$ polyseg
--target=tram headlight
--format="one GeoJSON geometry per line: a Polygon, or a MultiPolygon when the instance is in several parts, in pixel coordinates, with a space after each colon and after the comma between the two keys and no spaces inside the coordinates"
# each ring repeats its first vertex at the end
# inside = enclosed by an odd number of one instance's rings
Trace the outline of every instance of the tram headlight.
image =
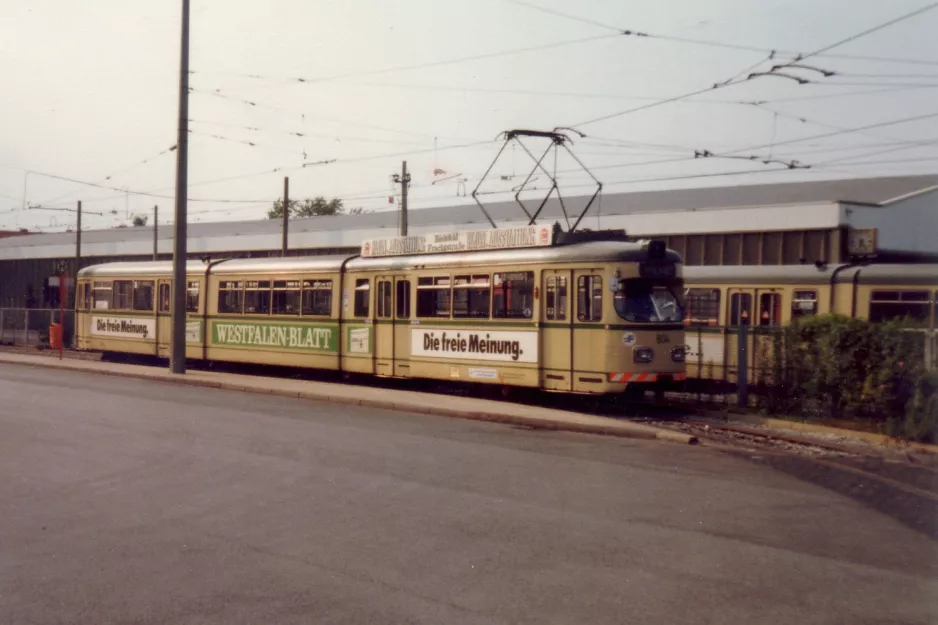
{"type": "Polygon", "coordinates": [[[686,349],[683,345],[672,349],[671,352],[671,357],[672,361],[677,362],[684,362],[686,358],[686,349]]]}
{"type": "Polygon", "coordinates": [[[633,358],[634,362],[639,363],[649,363],[653,360],[654,356],[654,351],[650,348],[640,347],[633,350],[633,358]]]}

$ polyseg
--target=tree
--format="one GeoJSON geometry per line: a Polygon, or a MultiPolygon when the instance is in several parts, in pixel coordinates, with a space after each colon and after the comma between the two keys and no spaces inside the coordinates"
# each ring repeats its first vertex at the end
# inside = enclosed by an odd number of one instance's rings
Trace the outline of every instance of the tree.
{"type": "Polygon", "coordinates": [[[132,219],[132,225],[135,227],[141,227],[146,226],[148,220],[148,216],[144,215],[135,215],[132,219]]]}
{"type": "MultiPolygon", "coordinates": [[[[336,198],[327,201],[323,196],[319,196],[311,199],[306,199],[301,202],[294,200],[290,200],[289,205],[289,215],[293,218],[297,218],[319,216],[328,216],[344,214],[345,212],[342,199],[336,198]]],[[[283,203],[281,198],[273,202],[273,205],[266,216],[270,219],[281,219],[283,215],[283,203]]]]}

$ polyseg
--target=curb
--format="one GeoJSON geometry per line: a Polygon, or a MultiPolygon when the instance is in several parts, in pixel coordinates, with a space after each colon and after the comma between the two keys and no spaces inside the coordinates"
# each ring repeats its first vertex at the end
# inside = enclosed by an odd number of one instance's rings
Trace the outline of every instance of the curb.
{"type": "MultiPolygon", "coordinates": [[[[250,385],[243,382],[224,382],[182,377],[169,377],[149,375],[132,371],[104,370],[80,366],[81,360],[73,359],[74,365],[68,365],[64,362],[26,362],[5,359],[0,353],[0,363],[145,380],[190,386],[262,394],[396,411],[400,411],[526,427],[539,430],[562,431],[677,443],[684,445],[695,445],[699,442],[696,436],[653,427],[608,419],[608,423],[576,423],[555,419],[521,416],[486,410],[449,408],[433,406],[423,402],[412,402],[397,400],[361,399],[340,395],[331,395],[327,392],[295,391],[250,385]]],[[[595,419],[606,419],[590,415],[583,415],[595,419]]]]}

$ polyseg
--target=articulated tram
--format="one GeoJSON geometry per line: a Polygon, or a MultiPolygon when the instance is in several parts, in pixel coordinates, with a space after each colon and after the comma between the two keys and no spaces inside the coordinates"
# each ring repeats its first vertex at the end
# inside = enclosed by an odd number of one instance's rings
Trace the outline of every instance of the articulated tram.
{"type": "MultiPolygon", "coordinates": [[[[561,232],[555,225],[445,233],[365,241],[359,255],[188,261],[186,284],[186,350],[188,359],[273,364],[388,377],[464,381],[574,393],[612,394],[666,389],[685,380],[682,269],[679,256],[659,241],[632,242],[621,232],[561,232]]],[[[78,273],[78,349],[168,357],[170,353],[171,262],[101,263],[78,273]]]]}

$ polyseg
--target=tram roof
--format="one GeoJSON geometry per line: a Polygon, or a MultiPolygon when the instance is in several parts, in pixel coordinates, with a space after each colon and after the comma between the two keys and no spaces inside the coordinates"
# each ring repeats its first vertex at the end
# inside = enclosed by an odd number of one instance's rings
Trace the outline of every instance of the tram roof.
{"type": "MultiPolygon", "coordinates": [[[[419,268],[443,268],[465,266],[498,266],[535,263],[630,262],[649,259],[647,247],[643,243],[627,241],[593,241],[559,246],[491,251],[430,254],[376,258],[362,258],[346,256],[294,256],[267,258],[222,260],[212,266],[211,273],[215,275],[338,271],[345,260],[349,270],[407,270],[419,268]]],[[[171,273],[173,264],[169,261],[107,263],[91,266],[80,271],[79,277],[163,276],[171,273]]],[[[203,275],[207,268],[204,262],[190,260],[187,264],[187,275],[203,275]]],[[[669,250],[664,257],[669,261],[680,262],[679,255],[669,250]]]]}
{"type": "Polygon", "coordinates": [[[831,264],[820,269],[813,265],[800,265],[760,266],[684,266],[683,271],[684,280],[690,283],[742,284],[829,284],[834,277],[836,270],[836,283],[852,282],[855,274],[859,274],[857,279],[860,284],[931,285],[938,284],[938,264],[880,264],[855,266],[831,264]]]}

